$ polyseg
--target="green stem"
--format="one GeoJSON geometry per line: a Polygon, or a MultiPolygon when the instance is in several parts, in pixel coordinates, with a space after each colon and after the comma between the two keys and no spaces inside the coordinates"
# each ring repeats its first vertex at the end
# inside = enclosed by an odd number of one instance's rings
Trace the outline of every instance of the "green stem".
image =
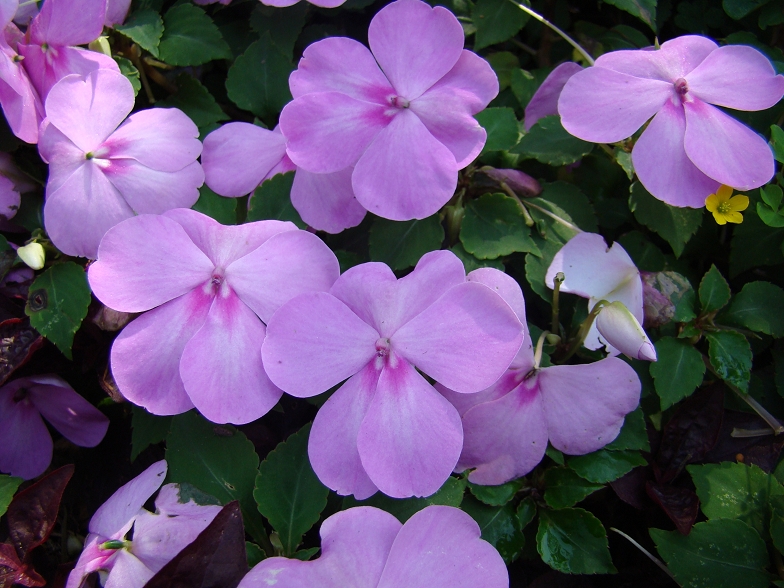
{"type": "Polygon", "coordinates": [[[527,199],[526,205],[548,216],[570,229],[578,233],[582,233],[583,232],[580,228],[575,225],[552,212],[534,203],[527,199]]]}
{"type": "Polygon", "coordinates": [[[565,276],[562,272],[558,272],[554,279],[554,283],[552,305],[552,312],[551,331],[556,334],[560,334],[559,321],[559,299],[560,287],[565,280],[565,276]]]}
{"type": "Polygon", "coordinates": [[[610,530],[622,536],[645,555],[665,573],[672,579],[677,582],[674,576],[662,561],[654,556],[630,536],[614,527],[610,527],[610,530]]]}
{"type": "Polygon", "coordinates": [[[587,317],[580,326],[579,330],[575,338],[571,341],[564,357],[558,359],[558,363],[562,364],[569,360],[579,349],[583,344],[592,325],[601,310],[608,302],[605,300],[600,300],[593,308],[587,317]]]}

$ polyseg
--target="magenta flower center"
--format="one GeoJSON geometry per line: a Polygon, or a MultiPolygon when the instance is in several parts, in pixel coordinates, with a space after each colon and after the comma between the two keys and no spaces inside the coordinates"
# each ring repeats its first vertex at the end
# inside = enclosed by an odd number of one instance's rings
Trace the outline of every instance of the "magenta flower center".
{"type": "Polygon", "coordinates": [[[406,109],[410,107],[410,102],[406,99],[400,96],[392,96],[389,99],[389,104],[395,108],[402,109],[406,109]]]}
{"type": "Polygon", "coordinates": [[[689,90],[687,81],[683,78],[678,78],[674,83],[674,87],[677,94],[683,99],[689,90]]]}
{"type": "Polygon", "coordinates": [[[216,267],[213,271],[211,277],[204,285],[203,289],[205,294],[209,296],[215,296],[219,294],[224,297],[228,296],[230,291],[230,287],[224,275],[224,268],[220,267],[216,267]]]}
{"type": "Polygon", "coordinates": [[[391,344],[389,338],[380,338],[376,341],[375,345],[377,357],[381,358],[385,358],[389,356],[391,344]]]}

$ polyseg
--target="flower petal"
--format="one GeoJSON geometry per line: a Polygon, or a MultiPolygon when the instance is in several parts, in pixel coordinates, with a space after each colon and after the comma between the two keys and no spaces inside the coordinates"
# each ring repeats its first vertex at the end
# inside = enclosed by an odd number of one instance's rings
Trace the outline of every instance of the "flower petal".
{"type": "Polygon", "coordinates": [[[38,130],[42,117],[38,110],[43,106],[25,70],[13,61],[15,55],[11,50],[0,45],[0,81],[0,104],[10,127],[15,135],[27,143],[36,143],[38,139],[38,130]]]}
{"type": "Polygon", "coordinates": [[[109,575],[103,588],[141,588],[153,577],[154,573],[132,553],[125,549],[120,549],[117,553],[113,561],[109,575]]]}
{"type": "Polygon", "coordinates": [[[102,0],[54,0],[47,5],[42,5],[40,12],[31,22],[28,33],[33,42],[39,44],[60,45],[64,46],[88,44],[101,35],[106,11],[106,2],[102,0]]]}
{"type": "Polygon", "coordinates": [[[511,307],[521,324],[526,325],[526,320],[525,303],[520,285],[509,275],[502,271],[492,268],[486,267],[484,268],[479,268],[471,272],[466,276],[466,280],[470,282],[474,282],[482,284],[490,288],[494,291],[511,307]]]}
{"type": "Polygon", "coordinates": [[[314,174],[303,169],[298,169],[295,174],[290,196],[292,204],[306,224],[316,229],[335,234],[360,224],[367,212],[354,196],[352,184],[353,167],[349,167],[341,171],[329,174],[314,174]]]}
{"type": "Polygon", "coordinates": [[[54,126],[46,121],[42,123],[38,146],[39,154],[44,161],[49,164],[49,173],[47,178],[46,191],[47,197],[61,187],[81,166],[86,164],[85,154],[76,145],[54,126]]]}
{"type": "Polygon", "coordinates": [[[159,171],[148,167],[133,159],[111,159],[109,164],[103,171],[108,180],[115,186],[135,212],[142,214],[160,214],[174,208],[188,208],[194,205],[199,197],[199,188],[204,182],[204,173],[199,163],[195,161],[182,169],[174,172],[159,171]]]}
{"type": "Polygon", "coordinates": [[[596,59],[596,66],[609,69],[637,77],[664,81],[673,83],[678,79],[686,76],[693,70],[714,51],[719,47],[715,42],[705,37],[696,35],[683,35],[662,44],[659,50],[623,50],[606,53],[596,59]]]}
{"type": "Polygon", "coordinates": [[[525,130],[529,131],[538,120],[547,116],[558,114],[558,100],[565,84],[573,76],[584,68],[575,62],[564,62],[553,69],[533,95],[525,108],[524,121],[525,130]]]}
{"type": "Polygon", "coordinates": [[[28,401],[13,402],[14,393],[24,384],[25,378],[13,382],[0,390],[0,471],[25,479],[32,479],[43,473],[51,463],[53,447],[52,439],[36,407],[28,401]]]}

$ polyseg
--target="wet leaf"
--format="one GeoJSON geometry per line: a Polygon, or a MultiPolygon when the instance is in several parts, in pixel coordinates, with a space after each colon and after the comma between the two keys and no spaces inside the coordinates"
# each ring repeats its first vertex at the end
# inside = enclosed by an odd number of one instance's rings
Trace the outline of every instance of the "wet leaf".
{"type": "Polygon", "coordinates": [[[504,560],[508,564],[517,559],[522,552],[525,543],[525,539],[513,506],[509,504],[502,506],[489,506],[468,495],[463,501],[461,508],[475,520],[481,529],[481,537],[496,548],[504,560]]]}
{"type": "Polygon", "coordinates": [[[616,573],[609,551],[606,532],[600,521],[592,514],[582,509],[569,508],[558,510],[541,510],[537,537],[537,549],[543,560],[553,569],[569,574],[597,574],[616,573]]]}

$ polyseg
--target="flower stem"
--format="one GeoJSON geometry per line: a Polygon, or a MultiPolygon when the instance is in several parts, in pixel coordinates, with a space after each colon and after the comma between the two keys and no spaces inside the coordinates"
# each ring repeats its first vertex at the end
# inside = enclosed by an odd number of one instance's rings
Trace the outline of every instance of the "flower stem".
{"type": "Polygon", "coordinates": [[[645,555],[665,573],[672,579],[675,580],[674,576],[662,561],[657,558],[627,534],[614,527],[610,527],[610,530],[622,536],[645,555]]]}
{"type": "Polygon", "coordinates": [[[609,303],[605,300],[600,300],[593,308],[587,317],[580,326],[579,330],[574,339],[572,339],[564,357],[559,358],[558,364],[563,364],[571,358],[583,344],[594,321],[603,307],[609,303]]]}
{"type": "Polygon", "coordinates": [[[583,232],[580,228],[575,225],[543,207],[540,206],[534,203],[529,200],[526,200],[526,205],[548,216],[570,229],[577,233],[581,233],[583,232]]]}
{"type": "Polygon", "coordinates": [[[562,272],[558,272],[554,279],[554,285],[552,303],[552,320],[551,331],[556,334],[560,334],[559,321],[559,296],[561,284],[565,281],[565,276],[562,272]]]}

